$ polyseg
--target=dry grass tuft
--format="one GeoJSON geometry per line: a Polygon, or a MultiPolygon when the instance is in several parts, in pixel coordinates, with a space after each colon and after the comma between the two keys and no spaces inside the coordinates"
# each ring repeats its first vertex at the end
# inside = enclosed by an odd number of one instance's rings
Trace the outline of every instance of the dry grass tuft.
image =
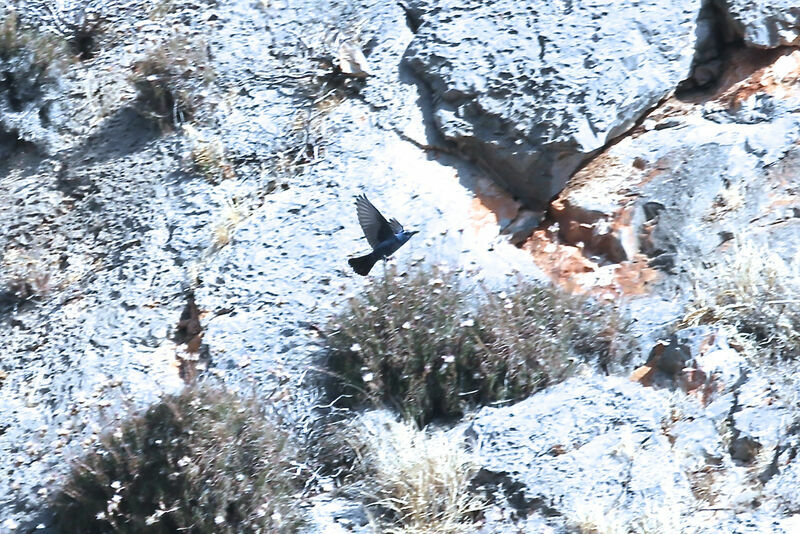
{"type": "Polygon", "coordinates": [[[108,22],[103,14],[114,4],[100,0],[59,0],[61,1],[44,2],[43,9],[39,10],[35,6],[31,6],[34,11],[38,10],[44,27],[62,37],[66,42],[72,54],[83,60],[93,57],[95,47],[108,22]]]}
{"type": "Polygon", "coordinates": [[[214,228],[212,250],[218,250],[230,243],[234,233],[236,226],[248,216],[247,210],[234,198],[226,200],[220,219],[214,228]]]}
{"type": "Polygon", "coordinates": [[[457,534],[475,531],[474,518],[483,508],[483,502],[470,492],[470,482],[479,469],[473,454],[468,452],[461,440],[442,431],[420,431],[415,424],[374,419],[363,417],[355,421],[355,443],[358,447],[359,459],[356,468],[364,474],[360,490],[375,513],[373,519],[379,532],[401,534],[457,534]]]}
{"type": "Polygon", "coordinates": [[[0,61],[7,62],[17,59],[21,60],[28,65],[29,73],[33,75],[38,79],[52,66],[60,65],[68,56],[64,40],[58,36],[38,32],[33,29],[21,27],[17,13],[13,8],[0,8],[0,16],[2,20],[0,24],[0,61]]]}
{"type": "Polygon", "coordinates": [[[166,16],[175,10],[176,6],[176,0],[156,0],[153,4],[149,13],[149,18],[153,20],[157,20],[166,16]]]}
{"type": "MultiPolygon", "coordinates": [[[[9,130],[10,126],[3,124],[5,119],[4,114],[8,111],[16,113],[30,111],[29,104],[36,101],[43,95],[45,86],[54,81],[55,75],[66,63],[70,58],[65,40],[59,36],[38,31],[33,28],[22,28],[14,8],[0,7],[0,101],[0,127],[9,130]]],[[[43,118],[47,116],[45,109],[40,107],[39,111],[43,118]]]]}
{"type": "Polygon", "coordinates": [[[203,176],[213,184],[217,184],[223,180],[233,178],[235,175],[233,168],[226,158],[224,146],[220,138],[214,138],[209,140],[201,139],[196,140],[191,151],[191,158],[194,170],[203,176]]]}
{"type": "Polygon", "coordinates": [[[687,311],[682,321],[683,325],[714,324],[731,328],[737,332],[743,346],[753,346],[769,359],[800,357],[800,251],[790,263],[766,249],[751,242],[737,242],[733,253],[709,269],[695,271],[693,288],[687,311]]]}
{"type": "Polygon", "coordinates": [[[574,516],[571,522],[573,527],[581,534],[661,534],[669,532],[679,532],[683,523],[680,509],[677,502],[668,502],[658,505],[650,505],[632,517],[622,513],[625,511],[612,508],[606,509],[596,503],[590,503],[576,504],[574,516]]]}
{"type": "Polygon", "coordinates": [[[387,403],[422,424],[436,417],[460,416],[469,405],[520,400],[549,384],[557,382],[568,376],[580,361],[607,361],[615,355],[614,345],[621,323],[614,307],[602,307],[583,297],[570,295],[555,288],[521,282],[504,292],[495,292],[481,286],[468,286],[457,273],[441,267],[415,267],[406,275],[391,266],[347,306],[330,324],[327,331],[328,367],[336,379],[328,380],[328,393],[343,406],[387,403]]]}
{"type": "Polygon", "coordinates": [[[192,147],[189,153],[190,170],[203,176],[213,184],[217,184],[224,180],[235,178],[235,173],[233,167],[227,159],[225,147],[221,138],[215,135],[204,135],[190,124],[183,124],[183,130],[191,142],[192,147]]]}
{"type": "Polygon", "coordinates": [[[46,258],[29,254],[18,249],[9,248],[5,252],[0,263],[0,281],[9,294],[20,301],[45,297],[54,288],[53,275],[58,270],[56,265],[51,264],[46,258]]]}
{"type": "Polygon", "coordinates": [[[71,475],[54,502],[54,509],[60,531],[85,533],[138,532],[165,533],[169,532],[224,533],[293,532],[298,523],[299,513],[291,500],[296,488],[291,462],[298,454],[288,435],[254,398],[240,396],[216,387],[198,385],[179,394],[167,396],[144,412],[136,414],[102,438],[95,448],[74,464],[71,475]]]}
{"type": "Polygon", "coordinates": [[[177,35],[146,52],[143,58],[135,63],[130,80],[138,91],[139,99],[144,114],[158,121],[163,128],[173,128],[196,117],[208,95],[208,87],[215,77],[204,42],[181,35],[177,35]]]}
{"type": "Polygon", "coordinates": [[[327,138],[323,120],[325,111],[307,111],[296,112],[284,139],[283,147],[274,154],[273,159],[272,174],[280,178],[290,178],[303,173],[305,169],[319,161],[324,151],[325,142],[327,138]]]}

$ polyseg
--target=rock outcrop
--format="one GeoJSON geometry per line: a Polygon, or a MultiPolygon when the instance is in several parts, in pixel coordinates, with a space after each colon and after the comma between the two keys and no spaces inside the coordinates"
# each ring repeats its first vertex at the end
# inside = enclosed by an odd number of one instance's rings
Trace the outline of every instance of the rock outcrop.
{"type": "Polygon", "coordinates": [[[750,46],[761,48],[772,48],[780,46],[794,46],[800,43],[800,5],[794,0],[760,0],[756,1],[740,0],[721,0],[720,3],[727,14],[733,30],[742,37],[744,43],[750,46]]]}
{"type": "MultiPolygon", "coordinates": [[[[769,480],[776,471],[791,481],[797,472],[788,458],[797,443],[788,412],[790,400],[774,398],[772,407],[762,403],[766,384],[757,377],[739,389],[727,390],[708,404],[699,396],[644,388],[622,378],[574,378],[511,407],[483,409],[469,426],[484,466],[479,480],[496,502],[508,502],[516,511],[518,529],[537,527],[535,531],[570,532],[576,528],[587,531],[709,532],[717,528],[724,532],[746,531],[792,533],[792,520],[784,515],[796,505],[796,492],[769,480]],[[751,504],[760,499],[771,499],[761,510],[751,504]],[[785,495],[786,501],[773,500],[776,487],[785,495]]],[[[484,532],[497,532],[497,524],[484,532]]]]}
{"type": "Polygon", "coordinates": [[[498,478],[507,477],[506,487],[516,487],[522,511],[534,513],[556,509],[567,523],[589,522],[582,514],[593,515],[599,529],[602,521],[632,522],[651,505],[678,517],[686,510],[684,503],[691,500],[690,484],[678,461],[671,456],[671,444],[662,431],[662,422],[670,416],[667,393],[647,389],[623,379],[575,379],[549,389],[538,396],[507,408],[483,409],[470,426],[480,444],[484,470],[498,478]],[[624,517],[609,517],[613,513],[624,517]]]}
{"type": "Polygon", "coordinates": [[[669,1],[626,2],[606,1],[587,4],[578,2],[526,3],[505,0],[496,2],[435,2],[411,5],[411,13],[421,22],[404,60],[433,91],[433,117],[439,131],[468,157],[483,163],[508,190],[533,207],[540,207],[561,190],[574,171],[609,141],[624,132],[688,76],[695,48],[695,23],[701,2],[669,1]]]}
{"type": "Polygon", "coordinates": [[[735,57],[736,67],[730,71],[713,97],[700,100],[669,100],[623,140],[615,144],[576,174],[550,211],[559,223],[559,237],[572,244],[583,243],[588,251],[614,262],[633,260],[637,254],[646,254],[650,265],[666,272],[679,273],[695,260],[721,252],[734,237],[772,244],[772,249],[789,259],[797,249],[798,197],[788,177],[793,175],[800,164],[795,147],[800,134],[800,114],[796,111],[800,96],[795,85],[800,75],[800,51],[771,52],[767,57],[753,51],[742,51],[735,57]]]}
{"type": "MultiPolygon", "coordinates": [[[[565,288],[611,300],[624,295],[638,347],[609,371],[627,375],[637,367],[634,383],[625,376],[578,376],[510,406],[483,408],[469,424],[484,468],[476,482],[494,499],[485,511],[483,531],[566,532],[577,527],[598,531],[798,532],[800,468],[800,376],[795,361],[761,361],[711,325],[678,330],[691,277],[735,249],[734,241],[745,238],[787,261],[800,250],[800,54],[797,3],[683,0],[553,2],[414,0],[404,6],[377,0],[266,2],[164,2],[165,12],[149,12],[152,3],[136,0],[108,14],[109,28],[85,63],[68,62],[55,78],[30,68],[31,54],[0,58],[0,67],[24,81],[0,81],[0,532],[25,532],[51,525],[44,506],[72,459],[91,447],[127,406],[142,407],[197,374],[215,374],[230,384],[252,386],[291,412],[308,418],[314,398],[306,384],[319,352],[319,332],[331,314],[366,282],[351,273],[344,259],[365,247],[351,201],[361,192],[421,233],[401,257],[411,263],[446,261],[491,284],[510,277],[543,278],[542,270],[565,288]],[[177,30],[206,43],[216,80],[206,97],[214,112],[184,131],[163,131],[138,114],[128,74],[133,61],[177,30]],[[213,180],[199,174],[191,161],[199,146],[213,146],[227,169],[213,180]],[[364,68],[348,79],[329,62],[343,44],[364,68]]],[[[368,530],[361,505],[320,486],[314,532],[368,530]]],[[[796,295],[768,300],[789,306],[796,295]]]]}
{"type": "Polygon", "coordinates": [[[93,61],[66,71],[59,120],[70,127],[53,139],[56,156],[31,155],[21,163],[18,152],[0,165],[0,212],[0,337],[3,341],[0,376],[0,532],[24,531],[50,519],[38,516],[72,459],[96,441],[107,423],[131,407],[144,407],[163,393],[178,391],[194,373],[210,373],[234,382],[256,383],[268,393],[307,413],[310,394],[301,387],[319,347],[316,333],[333,309],[364,282],[350,271],[345,259],[366,247],[352,201],[361,192],[423,234],[401,261],[448,261],[502,278],[513,270],[534,277],[536,269],[522,251],[497,240],[498,231],[520,207],[511,201],[509,215],[501,219],[472,194],[486,188],[485,204],[492,207],[491,194],[504,195],[485,176],[452,157],[431,158],[428,151],[405,139],[426,139],[416,85],[399,80],[397,66],[411,35],[400,7],[379,2],[366,8],[373,25],[366,40],[384,40],[370,49],[375,64],[364,99],[340,97],[316,106],[303,92],[312,90],[309,60],[297,57],[294,28],[314,24],[311,34],[323,35],[326,29],[355,16],[335,1],[325,5],[324,17],[316,18],[319,2],[311,0],[306,4],[253,10],[252,2],[227,2],[225,9],[207,11],[212,22],[198,21],[196,6],[174,12],[167,21],[137,20],[148,11],[121,11],[110,20],[123,37],[105,44],[93,61]],[[199,124],[199,135],[218,141],[237,172],[216,184],[191,170],[192,133],[161,132],[132,108],[127,49],[147,50],[178,20],[193,22],[181,31],[208,40],[219,85],[234,90],[220,107],[219,125],[199,124]],[[88,106],[83,99],[85,87],[97,88],[88,106]],[[191,287],[195,305],[186,305],[191,287]]]}

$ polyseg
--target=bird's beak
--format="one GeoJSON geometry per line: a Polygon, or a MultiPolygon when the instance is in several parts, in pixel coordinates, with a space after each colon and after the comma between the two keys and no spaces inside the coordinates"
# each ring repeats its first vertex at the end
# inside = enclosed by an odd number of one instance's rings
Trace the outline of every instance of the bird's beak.
{"type": "Polygon", "coordinates": [[[419,233],[419,231],[413,230],[415,231],[410,231],[409,234],[412,235],[419,233]]]}

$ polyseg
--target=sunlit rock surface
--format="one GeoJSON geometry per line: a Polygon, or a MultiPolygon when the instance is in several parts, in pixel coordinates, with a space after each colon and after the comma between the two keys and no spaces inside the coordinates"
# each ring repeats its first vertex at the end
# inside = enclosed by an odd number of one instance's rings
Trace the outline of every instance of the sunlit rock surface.
{"type": "Polygon", "coordinates": [[[720,3],[727,13],[734,31],[741,36],[746,44],[763,48],[772,48],[780,46],[790,46],[797,45],[800,40],[800,5],[791,0],[758,0],[754,1],[738,0],[724,0],[720,3]]]}
{"type": "Polygon", "coordinates": [[[434,120],[443,137],[456,143],[464,154],[485,164],[511,192],[533,205],[547,203],[560,190],[577,167],[611,139],[626,130],[687,77],[695,48],[695,23],[701,2],[576,2],[522,3],[509,0],[496,2],[412,2],[412,15],[420,24],[404,60],[434,93],[434,120]]]}
{"type": "MultiPolygon", "coordinates": [[[[551,281],[568,290],[625,303],[638,344],[615,377],[585,373],[510,406],[486,408],[460,426],[480,451],[484,470],[476,482],[492,500],[476,527],[484,532],[552,532],[645,529],[660,532],[799,532],[800,393],[796,362],[763,362],[714,328],[678,329],[690,280],[747,238],[789,262],[800,246],[800,152],[800,53],[796,48],[797,7],[786,2],[698,2],[480,2],[278,1],[222,0],[213,5],[175,0],[164,15],[143,1],[110,10],[110,32],[90,60],[66,64],[60,77],[14,110],[5,84],[0,90],[0,346],[0,532],[28,532],[52,522],[45,505],[68,466],[130,407],[140,407],[204,374],[215,374],[234,386],[254,387],[295,415],[308,416],[315,401],[308,379],[318,362],[320,326],[367,282],[351,273],[345,259],[367,247],[356,221],[352,198],[363,191],[381,210],[421,233],[398,254],[398,263],[444,262],[494,284],[518,277],[551,281]],[[189,128],[163,132],[140,114],[128,76],[133,62],[175,30],[205,40],[216,79],[206,118],[189,128]],[[333,66],[343,42],[360,45],[369,75],[338,87],[333,66]],[[226,172],[204,177],[191,166],[192,151],[205,142],[224,146],[226,172]]],[[[364,509],[321,486],[310,500],[313,532],[365,532],[364,509]]],[[[37,22],[38,11],[20,7],[21,20],[37,22]]]]}

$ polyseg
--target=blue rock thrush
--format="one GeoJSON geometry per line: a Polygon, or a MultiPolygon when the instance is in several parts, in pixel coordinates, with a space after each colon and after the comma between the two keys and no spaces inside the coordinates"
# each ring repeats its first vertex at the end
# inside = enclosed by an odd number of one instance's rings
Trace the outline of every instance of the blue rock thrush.
{"type": "Polygon", "coordinates": [[[348,263],[358,275],[366,276],[378,260],[388,258],[410,239],[418,231],[405,231],[402,225],[394,218],[387,221],[363,194],[356,197],[356,202],[358,219],[367,240],[373,250],[367,255],[348,259],[348,263]]]}

